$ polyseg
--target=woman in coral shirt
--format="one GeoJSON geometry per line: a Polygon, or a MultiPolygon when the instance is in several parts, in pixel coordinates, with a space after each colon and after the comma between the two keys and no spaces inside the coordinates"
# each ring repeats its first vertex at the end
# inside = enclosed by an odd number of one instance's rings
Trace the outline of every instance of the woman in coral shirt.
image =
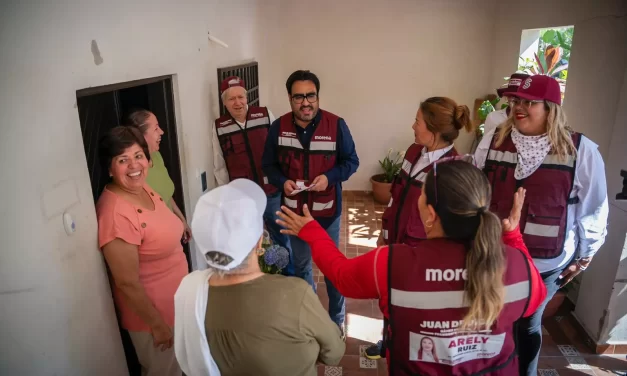
{"type": "MultiPolygon", "coordinates": [[[[347,259],[306,211],[304,216],[299,216],[284,207],[279,223],[285,228],[284,233],[298,235],[310,245],[313,259],[325,276],[330,279],[345,297],[363,299],[379,299],[379,306],[386,319],[390,320],[389,340],[398,350],[388,350],[388,361],[391,367],[413,368],[413,372],[428,375],[451,374],[470,374],[476,371],[496,370],[495,376],[517,371],[516,358],[510,329],[518,318],[532,315],[546,294],[546,290],[522,240],[518,225],[525,191],[521,189],[515,193],[515,204],[509,218],[503,221],[502,228],[497,217],[489,211],[490,194],[489,183],[480,170],[466,162],[440,160],[427,176],[424,189],[417,203],[427,236],[414,248],[405,245],[383,246],[357,258],[347,259]],[[437,351],[441,364],[426,363],[412,358],[411,349],[401,348],[412,345],[395,339],[395,326],[406,332],[416,322],[395,322],[389,307],[394,312],[413,307],[404,317],[452,317],[443,324],[453,322],[471,333],[498,332],[509,337],[492,336],[490,344],[501,341],[501,353],[486,348],[483,354],[471,353],[461,360],[450,353],[447,360],[441,350],[450,351],[440,344],[437,351]],[[453,263],[460,269],[447,269],[444,273],[445,282],[429,281],[429,271],[438,271],[438,266],[453,263]],[[395,280],[399,283],[414,283],[414,292],[401,291],[395,304],[393,285],[395,280]],[[392,250],[396,251],[393,257],[414,260],[419,266],[392,264],[392,250]],[[433,296],[432,300],[410,301],[415,296],[433,296]],[[426,281],[421,273],[427,267],[426,281]],[[447,274],[450,270],[456,271],[452,276],[447,274]],[[512,260],[520,261],[512,266],[512,260]]],[[[451,330],[436,333],[434,338],[451,336],[451,330]]],[[[420,328],[413,328],[410,337],[420,328]]]]}
{"type": "Polygon", "coordinates": [[[156,194],[145,182],[150,160],[146,141],[138,129],[131,127],[115,127],[102,139],[99,150],[104,169],[109,171],[111,182],[106,186],[96,206],[99,229],[99,243],[112,276],[113,294],[121,325],[124,329],[128,330],[142,368],[142,375],[155,376],[181,376],[181,371],[176,359],[173,347],[174,305],[174,294],[188,270],[186,259],[180,242],[184,229],[183,223],[168,208],[163,198],[156,194]]]}

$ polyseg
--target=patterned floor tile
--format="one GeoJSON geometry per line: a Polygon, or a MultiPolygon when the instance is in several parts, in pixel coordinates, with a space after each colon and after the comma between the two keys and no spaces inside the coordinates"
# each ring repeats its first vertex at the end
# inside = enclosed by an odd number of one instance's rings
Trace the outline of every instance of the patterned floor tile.
{"type": "Polygon", "coordinates": [[[365,350],[370,346],[362,345],[359,352],[360,356],[360,368],[372,369],[376,369],[377,368],[377,364],[376,360],[372,360],[365,357],[365,350]]]}
{"type": "Polygon", "coordinates": [[[578,350],[574,347],[570,345],[557,345],[558,348],[563,355],[567,357],[576,357],[580,356],[580,354],[578,350]]]}
{"type": "Polygon", "coordinates": [[[591,369],[591,368],[587,363],[583,357],[566,357],[567,360],[569,364],[568,368],[573,369],[580,370],[584,370],[591,369]]]}
{"type": "Polygon", "coordinates": [[[324,376],[342,376],[342,367],[328,366],[326,366],[324,372],[324,376]]]}
{"type": "Polygon", "coordinates": [[[559,374],[557,370],[553,369],[538,369],[538,375],[541,376],[559,376],[559,374]]]}

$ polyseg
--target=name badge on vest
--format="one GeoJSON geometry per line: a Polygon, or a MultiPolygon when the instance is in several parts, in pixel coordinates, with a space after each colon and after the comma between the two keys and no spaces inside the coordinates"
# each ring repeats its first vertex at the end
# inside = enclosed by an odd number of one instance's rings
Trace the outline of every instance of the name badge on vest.
{"type": "Polygon", "coordinates": [[[457,327],[461,325],[461,321],[431,321],[423,322],[420,326],[425,329],[419,333],[410,332],[410,361],[416,361],[445,364],[453,366],[464,362],[482,359],[492,358],[500,354],[505,340],[505,333],[494,335],[479,333],[470,333],[466,335],[457,335],[450,337],[439,337],[447,334],[446,332],[454,333],[457,327]],[[435,332],[431,332],[425,327],[431,327],[452,328],[435,332]]]}
{"type": "MultiPolygon", "coordinates": [[[[437,363],[453,366],[469,361],[493,358],[500,354],[505,341],[505,333],[492,335],[490,331],[484,332],[460,332],[463,320],[450,320],[448,321],[423,321],[420,325],[419,333],[409,332],[410,361],[437,363]]],[[[465,281],[468,277],[466,268],[444,269],[430,269],[425,270],[425,282],[438,282],[465,281]]],[[[463,291],[445,292],[431,303],[426,303],[429,309],[461,308],[463,299],[463,291]]]]}

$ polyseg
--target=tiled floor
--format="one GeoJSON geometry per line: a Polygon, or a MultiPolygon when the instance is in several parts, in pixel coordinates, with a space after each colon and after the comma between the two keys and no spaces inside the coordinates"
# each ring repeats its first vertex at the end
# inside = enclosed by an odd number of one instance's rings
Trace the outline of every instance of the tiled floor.
{"type": "MultiPolygon", "coordinates": [[[[606,356],[595,355],[592,350],[575,328],[574,320],[566,310],[545,321],[543,329],[543,344],[539,366],[539,375],[595,375],[599,376],[614,375],[627,375],[627,362],[624,355],[606,356]]],[[[362,356],[363,349],[381,338],[382,322],[382,315],[375,300],[363,300],[347,299],[347,345],[346,354],[338,367],[319,366],[318,375],[333,376],[360,375],[387,375],[387,367],[384,359],[374,362],[362,356]]],[[[366,253],[375,247],[381,224],[380,218],[385,207],[374,202],[370,194],[365,192],[350,191],[344,193],[340,250],[350,258],[366,253]]],[[[328,300],[323,277],[316,268],[314,274],[318,284],[318,294],[324,306],[328,307],[328,300]]]]}

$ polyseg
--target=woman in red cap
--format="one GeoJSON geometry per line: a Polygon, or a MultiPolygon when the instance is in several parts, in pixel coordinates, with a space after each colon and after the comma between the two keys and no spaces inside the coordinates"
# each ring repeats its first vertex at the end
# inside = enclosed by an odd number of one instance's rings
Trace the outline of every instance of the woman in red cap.
{"type": "Polygon", "coordinates": [[[527,252],[518,229],[518,221],[525,194],[522,188],[512,195],[515,203],[509,218],[502,221],[489,210],[490,194],[489,183],[483,172],[469,163],[455,157],[438,161],[427,175],[421,195],[414,203],[425,229],[425,239],[417,240],[415,248],[401,243],[381,247],[358,257],[347,259],[304,207],[304,218],[283,207],[284,213],[278,213],[285,233],[297,235],[310,245],[313,259],[323,273],[344,296],[359,299],[378,299],[380,308],[389,325],[386,335],[388,370],[392,375],[475,375],[512,376],[518,371],[515,337],[513,330],[514,322],[533,313],[546,295],[545,287],[527,252]],[[428,341],[430,357],[420,352],[428,341]]]}
{"type": "Polygon", "coordinates": [[[548,76],[536,75],[525,79],[516,93],[510,93],[510,106],[512,110],[506,122],[500,126],[491,142],[487,155],[476,155],[478,165],[482,166],[491,184],[493,194],[489,208],[502,218],[508,217],[513,204],[511,193],[523,186],[527,191],[527,203],[523,206],[520,223],[524,241],[547,288],[547,296],[534,315],[521,321],[518,333],[521,375],[536,375],[542,338],[541,331],[541,319],[546,305],[558,290],[587,268],[593,257],[604,242],[607,227],[608,205],[604,164],[596,144],[581,134],[573,131],[569,126],[561,104],[562,100],[559,82],[548,76]]]}

